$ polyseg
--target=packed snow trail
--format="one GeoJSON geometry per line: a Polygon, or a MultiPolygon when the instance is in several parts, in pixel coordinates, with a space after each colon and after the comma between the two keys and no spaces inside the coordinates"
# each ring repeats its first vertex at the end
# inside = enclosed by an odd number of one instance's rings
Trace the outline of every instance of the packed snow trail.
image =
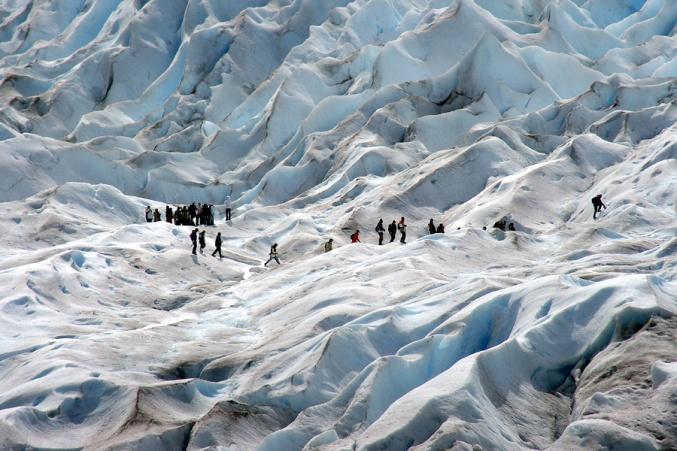
{"type": "Polygon", "coordinates": [[[677,3],[670,0],[386,0],[214,1],[210,0],[86,1],[11,0],[0,3],[0,350],[0,448],[87,449],[435,450],[612,449],[653,450],[677,448],[676,416],[677,210],[677,3]],[[208,228],[206,255],[190,255],[189,227],[144,222],[144,208],[204,202],[222,206],[225,194],[233,195],[233,220],[208,228]],[[378,246],[374,227],[380,217],[387,224],[404,216],[408,222],[407,243],[378,246]],[[282,265],[263,268],[273,242],[278,242],[282,265]],[[594,221],[591,198],[601,193],[608,208],[594,221]],[[223,234],[223,259],[209,256],[217,230],[223,234]],[[503,216],[518,230],[506,233],[489,227],[503,216]],[[427,235],[428,219],[445,225],[447,234],[427,235]],[[349,235],[359,228],[362,244],[349,244],[349,235]],[[335,250],[323,253],[326,239],[333,238],[335,250]]]}

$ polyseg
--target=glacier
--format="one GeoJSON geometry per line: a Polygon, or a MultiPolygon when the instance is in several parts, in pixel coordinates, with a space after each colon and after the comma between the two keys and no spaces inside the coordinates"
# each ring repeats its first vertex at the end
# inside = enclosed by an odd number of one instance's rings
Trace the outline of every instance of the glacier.
{"type": "Polygon", "coordinates": [[[659,0],[0,0],[0,297],[0,449],[173,450],[670,450],[677,444],[677,1],[659,0]],[[146,205],[159,209],[195,202],[217,205],[217,225],[206,228],[209,252],[217,231],[223,235],[223,259],[191,254],[190,228],[143,220],[146,205]],[[409,223],[408,242],[378,245],[374,225],[404,216],[409,223]],[[263,268],[271,243],[279,243],[281,264],[263,268]],[[601,193],[608,208],[594,221],[590,198],[601,193]],[[224,196],[233,195],[233,221],[223,220],[224,196]],[[427,235],[428,219],[446,225],[446,234],[427,235]],[[502,217],[515,224],[515,232],[490,227],[502,217]],[[350,244],[349,234],[360,228],[362,244],[350,244]],[[324,254],[323,243],[331,237],[336,249],[324,254]]]}

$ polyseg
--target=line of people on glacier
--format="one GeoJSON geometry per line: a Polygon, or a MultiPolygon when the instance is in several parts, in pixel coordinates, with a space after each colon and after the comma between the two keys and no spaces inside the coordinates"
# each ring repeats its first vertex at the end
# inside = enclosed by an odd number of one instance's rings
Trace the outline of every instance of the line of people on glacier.
{"type": "MultiPolygon", "coordinates": [[[[177,207],[174,211],[170,206],[166,205],[166,220],[171,223],[173,219],[176,225],[214,225],[214,205],[194,203],[189,206],[177,207]]],[[[386,230],[390,237],[390,243],[395,241],[398,231],[400,235],[400,244],[406,244],[407,229],[408,225],[402,216],[399,221],[394,220],[385,228],[383,219],[380,218],[375,228],[378,238],[378,244],[383,245],[386,230]]],[[[195,228],[190,235],[192,246],[192,253],[197,254],[197,244],[202,255],[206,246],[205,232],[195,228]]],[[[599,194],[592,198],[593,210],[593,219],[597,219],[602,210],[608,208],[601,199],[603,195],[599,194]]],[[[508,223],[505,216],[494,223],[493,228],[505,231],[516,231],[514,223],[508,223]]],[[[158,209],[152,210],[149,205],[146,209],[146,222],[156,222],[161,221],[161,215],[158,209]]],[[[432,217],[427,225],[428,234],[445,233],[445,227],[441,222],[436,226],[432,217]]],[[[269,258],[263,265],[267,266],[273,259],[280,265],[279,254],[277,248],[279,244],[275,243],[270,247],[269,258]]],[[[230,222],[232,211],[232,200],[229,194],[224,200],[225,220],[230,222]]],[[[222,258],[221,248],[222,242],[220,231],[215,238],[215,249],[211,255],[215,257],[218,252],[220,258],[222,258]]],[[[351,243],[361,243],[359,229],[350,235],[351,243]]],[[[331,237],[324,245],[324,252],[330,252],[335,248],[331,237]]],[[[482,226],[483,230],[486,230],[486,226],[482,226]]]]}

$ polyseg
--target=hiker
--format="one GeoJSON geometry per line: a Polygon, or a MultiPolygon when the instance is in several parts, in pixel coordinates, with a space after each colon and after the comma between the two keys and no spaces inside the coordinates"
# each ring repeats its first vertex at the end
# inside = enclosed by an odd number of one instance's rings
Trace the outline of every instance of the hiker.
{"type": "Polygon", "coordinates": [[[200,253],[203,254],[203,250],[206,246],[205,237],[205,232],[204,230],[199,233],[199,235],[200,253]]]}
{"type": "Polygon", "coordinates": [[[324,248],[325,253],[333,250],[333,239],[331,238],[325,243],[324,248]]]}
{"type": "Polygon", "coordinates": [[[221,247],[222,242],[221,233],[219,232],[216,237],[215,240],[215,248],[216,248],[212,254],[213,257],[218,251],[219,257],[220,258],[222,258],[221,247]]]}
{"type": "Polygon", "coordinates": [[[405,218],[401,216],[401,219],[396,228],[400,231],[401,235],[400,243],[405,244],[406,244],[406,229],[407,225],[405,223],[405,218]]]}
{"type": "Polygon", "coordinates": [[[508,226],[508,230],[510,231],[514,231],[516,230],[514,225],[515,224],[511,222],[508,226]]]}
{"type": "Polygon", "coordinates": [[[195,215],[196,217],[196,225],[205,225],[204,218],[203,204],[199,203],[198,202],[195,215]]]}
{"type": "Polygon", "coordinates": [[[172,208],[168,205],[166,207],[166,213],[165,218],[166,216],[166,222],[170,223],[170,225],[173,221],[173,212],[172,208]]]}
{"type": "Polygon", "coordinates": [[[198,229],[196,228],[191,232],[190,236],[192,243],[192,254],[196,255],[197,241],[198,229]]]}
{"type": "Polygon", "coordinates": [[[197,212],[197,208],[194,202],[188,207],[188,211],[190,219],[190,225],[198,225],[195,221],[197,212]]]}
{"type": "Polygon", "coordinates": [[[601,194],[599,194],[592,198],[592,203],[594,208],[593,219],[597,219],[597,215],[601,212],[602,208],[606,209],[607,208],[605,204],[603,203],[601,194]]]}
{"type": "Polygon", "coordinates": [[[377,244],[381,245],[383,244],[383,240],[385,229],[383,225],[383,219],[381,218],[378,223],[375,229],[379,236],[379,243],[377,244]]]}
{"type": "Polygon", "coordinates": [[[214,225],[214,206],[211,204],[209,204],[208,209],[208,224],[212,226],[214,225]]]}
{"type": "Polygon", "coordinates": [[[270,249],[269,258],[264,264],[266,267],[268,263],[274,259],[278,264],[279,266],[280,262],[278,256],[277,248],[278,244],[274,243],[271,247],[270,249]]]}
{"type": "Polygon", "coordinates": [[[437,230],[435,225],[434,224],[433,219],[431,218],[428,225],[429,233],[431,234],[435,234],[437,230]]]}
{"type": "Polygon", "coordinates": [[[357,230],[350,236],[351,240],[351,243],[359,243],[361,242],[359,236],[359,230],[357,230]]]}
{"type": "Polygon", "coordinates": [[[231,219],[232,200],[230,195],[227,195],[224,202],[226,221],[230,221],[231,219]]]}
{"type": "Polygon", "coordinates": [[[150,206],[147,206],[146,210],[145,211],[145,216],[146,220],[148,223],[153,222],[153,214],[152,210],[150,206]]]}
{"type": "Polygon", "coordinates": [[[506,220],[504,219],[500,219],[494,223],[493,228],[496,228],[501,230],[504,231],[506,230],[506,220]]]}
{"type": "Polygon", "coordinates": [[[161,215],[158,209],[156,208],[153,214],[154,222],[158,222],[161,221],[161,215]]]}
{"type": "Polygon", "coordinates": [[[397,227],[396,222],[394,219],[390,225],[389,223],[388,230],[390,237],[390,241],[391,243],[395,240],[396,236],[397,227]]]}
{"type": "Polygon", "coordinates": [[[440,233],[444,234],[445,232],[445,231],[444,227],[442,223],[438,224],[438,225],[435,233],[440,233]]]}

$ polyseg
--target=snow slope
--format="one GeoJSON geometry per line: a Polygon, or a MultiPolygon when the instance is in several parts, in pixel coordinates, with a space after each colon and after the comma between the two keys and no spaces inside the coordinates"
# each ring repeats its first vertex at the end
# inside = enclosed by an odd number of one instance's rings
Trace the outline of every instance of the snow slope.
{"type": "Polygon", "coordinates": [[[336,450],[605,449],[652,450],[677,448],[677,102],[677,3],[669,0],[262,0],[6,0],[0,3],[0,226],[0,449],[187,449],[336,450]],[[190,254],[189,227],[141,223],[144,208],[199,201],[220,204],[230,192],[235,202],[235,219],[208,229],[208,252],[217,230],[224,235],[224,259],[190,254]],[[388,223],[404,215],[409,223],[407,243],[377,246],[373,227],[380,216],[388,223]],[[271,242],[280,243],[282,266],[261,267],[271,242]],[[602,192],[608,209],[594,222],[589,198],[602,192]],[[446,225],[446,235],[425,236],[430,217],[446,225]],[[489,227],[505,215],[518,231],[502,232],[489,227]],[[348,245],[350,232],[361,229],[364,244],[348,245]],[[338,248],[324,255],[321,246],[331,236],[338,248]]]}

